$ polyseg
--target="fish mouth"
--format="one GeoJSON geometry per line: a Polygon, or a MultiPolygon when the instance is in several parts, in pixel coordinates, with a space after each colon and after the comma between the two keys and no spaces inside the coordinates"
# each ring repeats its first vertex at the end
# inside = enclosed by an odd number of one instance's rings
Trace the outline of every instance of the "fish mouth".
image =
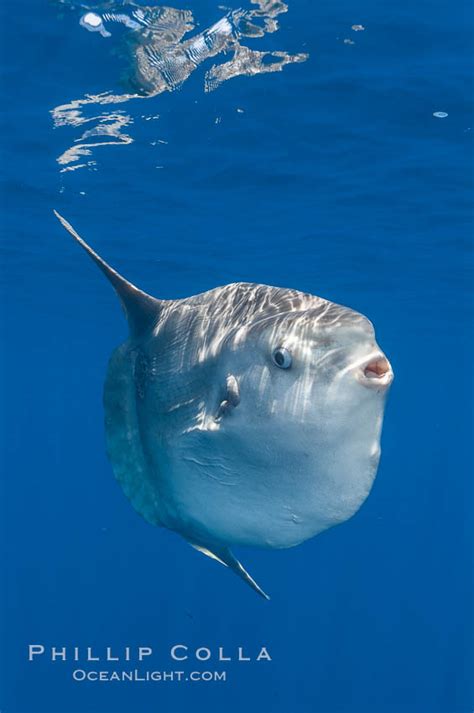
{"type": "Polygon", "coordinates": [[[368,388],[385,389],[389,387],[393,380],[394,375],[390,364],[387,358],[383,354],[379,353],[368,358],[360,367],[357,374],[358,381],[368,388]]]}

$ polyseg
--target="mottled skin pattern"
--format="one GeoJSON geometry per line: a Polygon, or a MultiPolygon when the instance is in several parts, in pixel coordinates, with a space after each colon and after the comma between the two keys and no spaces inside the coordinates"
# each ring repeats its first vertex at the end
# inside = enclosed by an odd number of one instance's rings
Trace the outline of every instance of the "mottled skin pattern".
{"type": "Polygon", "coordinates": [[[372,324],[357,312],[312,295],[288,289],[245,283],[230,284],[186,299],[163,301],[147,296],[117,274],[82,241],[67,222],[60,218],[63,224],[85,248],[113,284],[125,308],[132,336],[114,352],[110,361],[104,393],[108,453],[118,480],[137,511],[150,522],[176,531],[197,548],[232,568],[258,592],[266,596],[229,550],[233,544],[285,549],[293,546],[352,516],[368,495],[377,471],[385,396],[392,377],[390,366],[376,343],[372,324]],[[274,357],[279,354],[288,360],[282,368],[274,357]]]}

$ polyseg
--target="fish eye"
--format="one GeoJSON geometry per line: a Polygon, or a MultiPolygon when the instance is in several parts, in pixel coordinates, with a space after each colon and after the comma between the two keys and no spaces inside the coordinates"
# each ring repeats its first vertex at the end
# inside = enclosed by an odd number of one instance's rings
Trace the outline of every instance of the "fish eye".
{"type": "Polygon", "coordinates": [[[278,347],[278,348],[274,350],[272,355],[273,361],[279,368],[286,369],[290,368],[292,363],[292,356],[290,352],[286,348],[282,347],[278,347]]]}

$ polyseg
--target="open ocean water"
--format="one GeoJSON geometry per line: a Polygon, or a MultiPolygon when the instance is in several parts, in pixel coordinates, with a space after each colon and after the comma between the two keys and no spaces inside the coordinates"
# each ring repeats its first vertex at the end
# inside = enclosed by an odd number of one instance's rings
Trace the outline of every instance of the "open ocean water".
{"type": "Polygon", "coordinates": [[[0,710],[8,713],[469,713],[473,708],[472,386],[473,314],[472,268],[473,12],[471,3],[287,0],[288,11],[279,3],[230,0],[227,8],[209,0],[177,2],[165,17],[157,8],[121,3],[28,2],[2,3],[2,124],[1,411],[1,647],[0,710]],[[241,550],[242,561],[273,598],[265,603],[231,573],[192,550],[176,535],[150,527],[135,513],[114,480],[104,447],[102,389],[109,354],[126,335],[126,324],[112,289],[54,219],[53,207],[65,215],[104,258],[145,291],[163,298],[182,297],[238,280],[298,288],[354,308],[369,316],[396,373],[385,415],[380,468],[372,493],[355,517],[296,548],[279,551],[241,550]],[[185,662],[186,669],[221,670],[215,656],[220,645],[233,655],[239,645],[252,656],[267,645],[272,662],[226,662],[227,682],[74,682],[72,661],[26,660],[29,643],[50,646],[152,646],[157,653],[154,669],[171,670],[167,649],[177,643],[213,649],[209,663],[185,662]],[[157,25],[156,43],[145,57],[140,33],[157,25]],[[192,65],[183,60],[183,42],[195,36],[192,65]]]}

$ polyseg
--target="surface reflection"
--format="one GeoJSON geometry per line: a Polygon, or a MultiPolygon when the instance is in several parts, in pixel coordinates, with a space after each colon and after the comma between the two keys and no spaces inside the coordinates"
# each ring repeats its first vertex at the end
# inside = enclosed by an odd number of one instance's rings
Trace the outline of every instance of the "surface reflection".
{"type": "Polygon", "coordinates": [[[51,112],[55,127],[69,126],[80,127],[91,125],[57,159],[62,171],[95,166],[95,161],[90,158],[97,147],[114,145],[126,145],[133,142],[133,136],[125,129],[133,123],[132,115],[116,106],[133,100],[148,99],[166,91],[173,91],[180,87],[205,60],[220,58],[204,74],[204,92],[210,92],[229,79],[239,76],[250,76],[281,71],[286,64],[304,62],[308,55],[303,53],[291,54],[285,51],[260,51],[251,49],[241,42],[246,38],[258,38],[278,30],[277,17],[288,10],[286,3],[269,0],[252,0],[253,8],[231,10],[205,30],[187,37],[196,27],[192,11],[165,7],[140,6],[134,3],[118,3],[120,9],[128,12],[114,12],[114,4],[108,3],[84,9],[78,23],[88,31],[99,32],[105,39],[113,36],[114,23],[126,27],[120,36],[128,59],[127,93],[120,94],[109,91],[89,95],[55,107],[51,112]]]}

